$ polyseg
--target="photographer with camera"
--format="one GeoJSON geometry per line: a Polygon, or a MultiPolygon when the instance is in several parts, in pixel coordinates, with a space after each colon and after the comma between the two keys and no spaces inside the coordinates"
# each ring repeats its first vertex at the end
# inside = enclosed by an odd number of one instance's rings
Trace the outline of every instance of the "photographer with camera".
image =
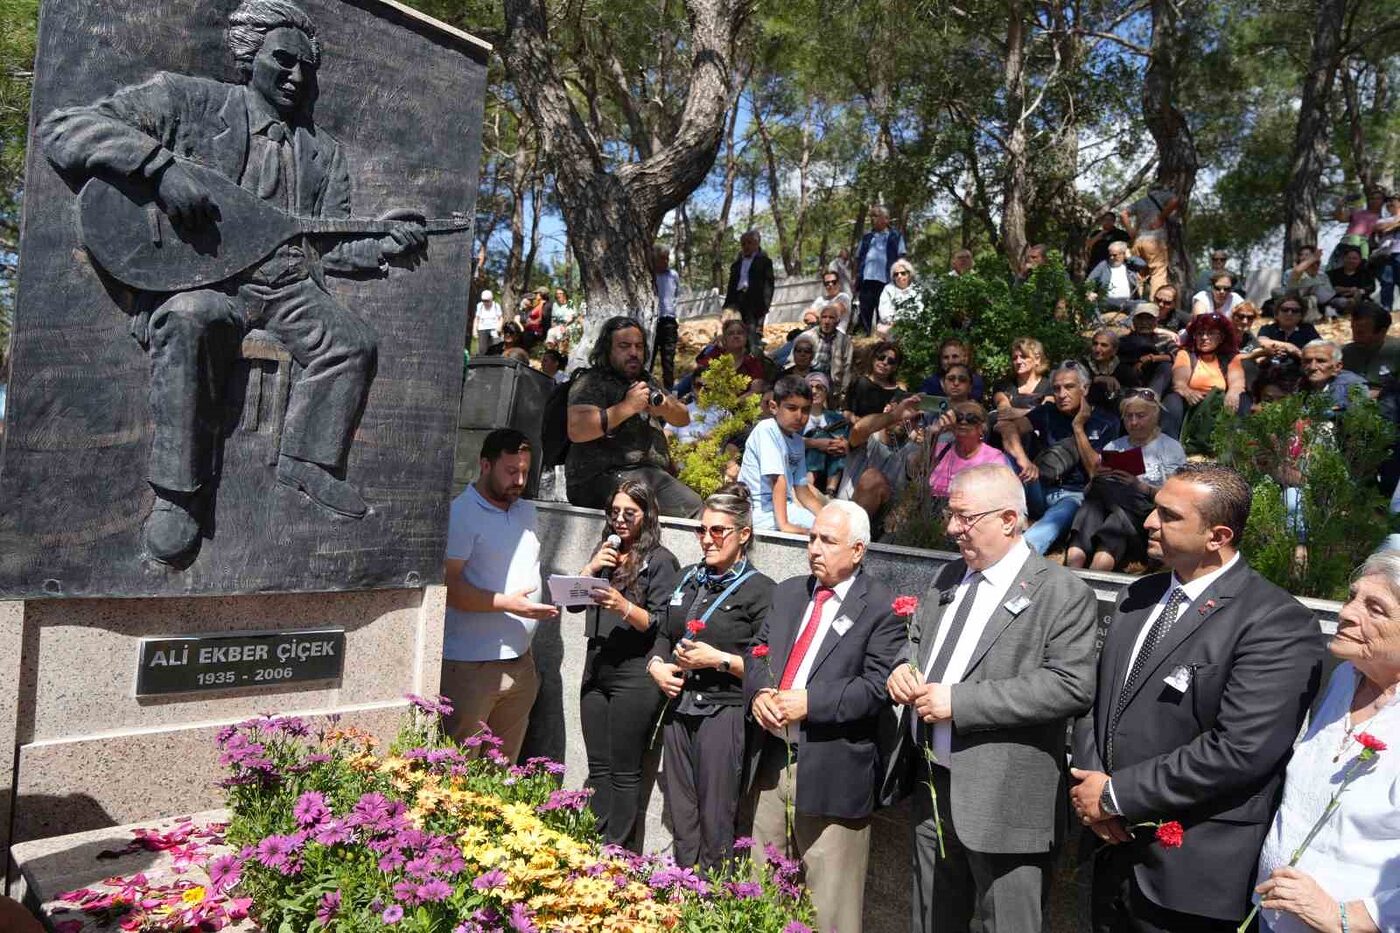
{"type": "Polygon", "coordinates": [[[588,508],[606,508],[613,488],[624,479],[642,480],[654,491],[662,514],[679,517],[696,517],[702,505],[699,495],[669,474],[670,458],[661,422],[680,428],[690,423],[689,410],[643,372],[648,355],[646,337],[637,321],[619,315],[605,322],[589,356],[590,368],[574,375],[568,395],[567,430],[570,444],[565,461],[568,502],[588,508]]]}

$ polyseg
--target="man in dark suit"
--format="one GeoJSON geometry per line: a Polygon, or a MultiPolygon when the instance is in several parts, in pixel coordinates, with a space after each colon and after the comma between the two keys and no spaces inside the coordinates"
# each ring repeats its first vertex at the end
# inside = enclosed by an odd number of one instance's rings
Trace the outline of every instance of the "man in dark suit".
{"type": "Polygon", "coordinates": [[[882,720],[891,725],[886,682],[905,640],[905,628],[892,609],[894,595],[887,587],[859,571],[869,539],[869,522],[863,510],[848,501],[833,501],[821,510],[810,532],[808,552],[812,575],[779,583],[756,641],[770,653],[747,659],[745,667],[745,701],[758,725],[765,730],[753,762],[752,790],[757,795],[753,835],[759,848],[770,843],[802,859],[821,930],[860,933],[870,840],[870,822],[882,765],[877,736],[882,720]],[[787,805],[794,805],[793,825],[787,826],[787,805]]]}
{"type": "Polygon", "coordinates": [[[741,236],[741,254],[731,265],[724,303],[726,308],[737,308],[750,333],[750,350],[759,356],[763,351],[763,323],[772,302],[775,288],[774,270],[771,259],[762,250],[758,230],[749,230],[741,236]]]}
{"type": "Polygon", "coordinates": [[[1279,797],[1287,757],[1319,681],[1323,642],[1310,611],[1247,566],[1236,549],[1250,510],[1250,488],[1238,473],[1216,464],[1189,464],[1165,482],[1145,523],[1149,553],[1172,571],[1142,578],[1124,589],[1102,650],[1094,711],[1075,727],[1072,803],[1077,816],[1105,844],[1095,855],[1093,874],[1093,922],[1096,933],[1232,931],[1247,914],[1258,854],[1279,797]],[[1165,847],[1140,823],[1178,820],[1186,830],[1181,848],[1165,847]]]}
{"type": "MultiPolygon", "coordinates": [[[[346,457],[376,368],[377,338],[372,328],[330,296],[323,273],[384,275],[392,258],[423,248],[422,227],[403,221],[387,236],[326,243],[299,238],[281,246],[252,269],[215,286],[167,294],[138,296],[132,333],[151,356],[150,404],[153,432],[148,476],[156,501],[143,533],[148,556],[165,563],[182,564],[196,553],[216,475],[224,384],[245,332],[258,326],[283,343],[301,369],[290,389],[276,474],[279,482],[300,490],[322,507],[349,518],[364,517],[367,503],[343,478],[346,457]]],[[[283,212],[312,217],[349,217],[351,187],[346,155],[335,139],[314,123],[312,112],[321,50],[312,20],[290,0],[245,0],[230,16],[227,42],[242,80],[237,84],[165,72],[89,105],[57,109],[40,121],[36,132],[50,163],[76,180],[95,174],[128,178],[154,193],[158,204],[177,226],[193,230],[217,220],[217,209],[203,183],[184,168],[184,159],[214,169],[283,212]]],[[[408,221],[414,213],[395,209],[380,219],[408,221]]]]}
{"type": "Polygon", "coordinates": [[[1051,877],[1052,849],[1065,833],[1066,724],[1089,709],[1094,691],[1096,596],[1082,580],[1032,551],[1022,538],[1027,506],[1023,485],[1006,465],[988,465],[960,472],[950,488],[948,530],[963,557],[944,566],[921,599],[904,664],[897,665],[887,684],[892,700],[903,705],[897,742],[882,797],[889,804],[913,790],[914,847],[911,928],[918,933],[966,933],[975,913],[985,933],[1031,933],[1042,929],[1051,877]],[[931,778],[937,796],[937,821],[927,784],[931,778]]]}

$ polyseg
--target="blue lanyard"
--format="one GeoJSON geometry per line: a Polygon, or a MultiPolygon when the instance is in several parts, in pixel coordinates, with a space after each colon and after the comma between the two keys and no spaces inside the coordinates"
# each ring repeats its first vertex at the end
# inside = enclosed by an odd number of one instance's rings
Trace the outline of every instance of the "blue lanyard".
{"type": "MultiPolygon", "coordinates": [[[[707,624],[714,611],[748,579],[757,573],[756,568],[749,568],[735,580],[713,601],[700,618],[701,624],[707,624]]],[[[685,583],[697,577],[699,568],[688,575],[676,589],[672,597],[674,599],[681,594],[685,583]]]]}

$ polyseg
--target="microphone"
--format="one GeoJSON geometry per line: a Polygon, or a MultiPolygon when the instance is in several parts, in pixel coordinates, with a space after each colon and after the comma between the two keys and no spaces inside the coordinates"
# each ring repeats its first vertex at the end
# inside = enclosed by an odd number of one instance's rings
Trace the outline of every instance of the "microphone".
{"type": "MultiPolygon", "coordinates": [[[[620,548],[622,544],[622,539],[617,534],[610,534],[605,540],[605,545],[616,550],[620,548]]],[[[611,579],[611,569],[605,569],[601,574],[603,579],[611,579]]]]}

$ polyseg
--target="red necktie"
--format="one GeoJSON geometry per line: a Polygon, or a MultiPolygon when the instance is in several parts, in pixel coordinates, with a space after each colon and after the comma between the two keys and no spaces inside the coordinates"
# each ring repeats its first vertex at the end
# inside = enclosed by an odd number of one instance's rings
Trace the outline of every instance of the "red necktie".
{"type": "Polygon", "coordinates": [[[819,586],[815,591],[811,612],[806,623],[793,647],[780,680],[779,689],[784,690],[790,689],[800,667],[820,625],[821,613],[825,602],[834,595],[834,589],[819,586]]]}

